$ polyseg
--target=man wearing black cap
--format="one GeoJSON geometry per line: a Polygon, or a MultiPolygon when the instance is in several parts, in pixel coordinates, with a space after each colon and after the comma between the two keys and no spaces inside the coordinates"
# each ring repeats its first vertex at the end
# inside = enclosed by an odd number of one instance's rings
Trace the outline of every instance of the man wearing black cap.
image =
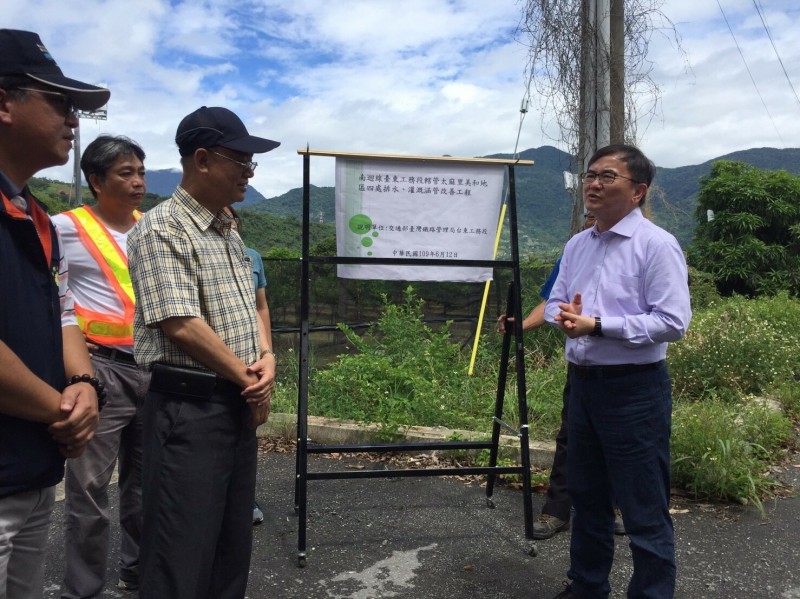
{"type": "Polygon", "coordinates": [[[43,206],[31,195],[26,182],[41,169],[66,163],[72,146],[73,130],[79,126],[74,109],[95,110],[108,101],[109,91],[66,78],[35,32],[0,29],[0,257],[0,469],[0,597],[11,599],[37,599],[43,596],[44,554],[55,486],[64,476],[64,458],[80,456],[98,424],[98,397],[103,395],[102,385],[94,376],[82,334],[76,324],[60,242],[43,206]]]}
{"type": "Polygon", "coordinates": [[[250,135],[239,118],[226,108],[203,107],[182,119],[175,138],[182,158],[183,178],[171,199],[148,211],[131,233],[128,240],[129,268],[137,300],[134,321],[134,350],[137,363],[151,369],[152,378],[143,409],[143,528],[140,549],[140,598],[145,599],[225,599],[244,598],[249,570],[256,463],[255,428],[266,420],[274,382],[275,358],[256,312],[250,262],[240,237],[231,230],[232,217],[223,209],[231,203],[242,201],[256,165],[251,156],[275,149],[280,143],[250,135]]]}

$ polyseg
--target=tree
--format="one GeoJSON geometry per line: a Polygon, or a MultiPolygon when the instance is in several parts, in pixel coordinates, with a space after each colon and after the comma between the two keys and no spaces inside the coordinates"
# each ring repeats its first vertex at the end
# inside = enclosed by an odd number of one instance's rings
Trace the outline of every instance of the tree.
{"type": "Polygon", "coordinates": [[[720,293],[726,296],[736,292],[747,296],[770,295],[785,289],[795,296],[800,294],[800,178],[783,171],[765,171],[740,162],[718,161],[712,165],[711,173],[702,179],[696,214],[698,222],[695,232],[695,240],[689,251],[689,264],[712,275],[720,293]]]}
{"type": "MultiPolygon", "coordinates": [[[[581,172],[588,157],[582,141],[582,124],[588,101],[584,94],[585,73],[594,65],[608,65],[607,77],[611,80],[611,107],[597,107],[611,111],[611,143],[636,143],[640,122],[645,120],[645,127],[657,112],[660,95],[659,87],[651,77],[652,63],[646,58],[654,32],[660,32],[670,36],[681,54],[680,40],[672,22],[659,10],[665,0],[610,0],[611,42],[608,50],[603,50],[603,44],[597,44],[598,34],[590,17],[589,0],[526,0],[524,12],[518,32],[527,38],[530,51],[527,74],[536,99],[541,103],[542,129],[546,135],[546,123],[553,117],[558,129],[558,136],[554,140],[574,158],[573,173],[581,172]],[[614,109],[614,103],[624,104],[624,110],[614,109]],[[610,54],[598,56],[594,48],[610,54]],[[621,111],[623,124],[617,122],[621,111]]],[[[574,196],[572,233],[579,231],[580,195],[577,189],[574,196]]]]}

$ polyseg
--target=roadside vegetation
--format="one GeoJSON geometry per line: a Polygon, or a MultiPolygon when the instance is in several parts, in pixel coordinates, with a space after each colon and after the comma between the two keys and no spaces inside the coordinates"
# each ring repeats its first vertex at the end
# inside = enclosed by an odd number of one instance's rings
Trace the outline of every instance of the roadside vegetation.
{"type": "MultiPolygon", "coordinates": [[[[696,307],[692,326],[685,339],[672,345],[667,355],[674,388],[673,434],[672,438],[673,484],[693,498],[710,501],[734,501],[759,505],[763,499],[782,489],[770,473],[772,466],[781,463],[794,438],[794,422],[800,415],[800,385],[795,378],[800,369],[800,302],[784,294],[771,298],[718,298],[705,307],[696,307]]],[[[437,426],[489,433],[496,394],[501,337],[487,324],[473,377],[466,376],[469,349],[451,339],[446,325],[435,331],[422,321],[422,302],[409,287],[404,303],[384,305],[383,314],[363,336],[342,325],[349,342],[349,351],[324,368],[311,368],[309,413],[379,425],[382,436],[390,438],[410,425],[437,426]]],[[[543,329],[525,334],[527,403],[531,439],[552,440],[560,424],[561,396],[566,374],[561,335],[556,330],[543,329]]],[[[288,413],[296,410],[296,370],[280,380],[273,410],[288,413]]],[[[504,420],[519,423],[513,359],[506,395],[504,420]]]]}

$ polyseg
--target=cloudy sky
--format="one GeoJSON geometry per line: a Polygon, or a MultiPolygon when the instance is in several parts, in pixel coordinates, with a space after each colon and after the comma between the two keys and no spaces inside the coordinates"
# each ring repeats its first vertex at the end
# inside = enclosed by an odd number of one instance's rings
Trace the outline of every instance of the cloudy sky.
{"type": "MultiPolygon", "coordinates": [[[[173,134],[181,118],[201,105],[223,105],[239,113],[252,133],[282,141],[281,148],[255,159],[261,164],[251,184],[268,197],[302,185],[302,166],[297,148],[386,153],[473,156],[513,152],[519,130],[519,150],[554,144],[551,115],[543,113],[534,95],[520,132],[520,106],[526,90],[525,68],[528,52],[523,39],[514,35],[524,6],[517,0],[76,0],[3,0],[3,27],[36,30],[68,76],[109,86],[112,92],[107,121],[81,120],[82,146],[101,133],[126,134],[141,143],[147,152],[146,166],[151,169],[179,167],[173,134]]],[[[654,34],[649,55],[662,96],[656,117],[639,125],[640,145],[659,166],[673,167],[700,163],[728,152],[753,147],[795,147],[800,145],[800,101],[788,81],[800,92],[800,9],[794,0],[663,0],[662,11],[676,26],[684,53],[679,53],[669,35],[654,34]],[[752,82],[719,5],[726,15],[759,91],[752,82]],[[756,8],[760,6],[777,54],[756,8]]],[[[319,158],[312,161],[312,183],[332,185],[333,159],[319,158]]],[[[70,165],[42,173],[63,180],[71,180],[70,165]]]]}

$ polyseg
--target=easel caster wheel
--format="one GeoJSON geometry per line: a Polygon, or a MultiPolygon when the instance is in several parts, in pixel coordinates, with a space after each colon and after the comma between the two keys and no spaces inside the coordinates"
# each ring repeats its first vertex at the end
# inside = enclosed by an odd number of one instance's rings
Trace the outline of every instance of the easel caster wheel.
{"type": "Polygon", "coordinates": [[[537,549],[535,544],[532,544],[528,552],[528,555],[532,557],[537,557],[538,553],[537,549]]]}
{"type": "Polygon", "coordinates": [[[305,568],[306,566],[306,556],[304,555],[299,555],[298,558],[298,567],[301,568],[305,568]]]}
{"type": "Polygon", "coordinates": [[[486,500],[486,504],[489,509],[495,509],[495,504],[492,498],[487,498],[486,500]]]}

